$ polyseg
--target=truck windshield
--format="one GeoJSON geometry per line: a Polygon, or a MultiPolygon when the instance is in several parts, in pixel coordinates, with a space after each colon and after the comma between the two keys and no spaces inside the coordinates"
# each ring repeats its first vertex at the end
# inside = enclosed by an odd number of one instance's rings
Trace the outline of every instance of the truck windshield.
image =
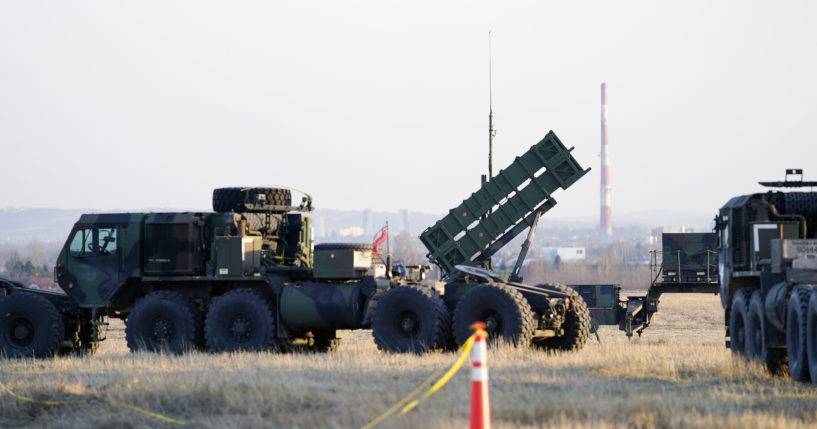
{"type": "Polygon", "coordinates": [[[117,232],[116,228],[87,228],[76,231],[71,241],[69,248],[70,256],[79,257],[83,257],[93,255],[106,255],[115,254],[117,246],[116,242],[117,238],[117,232]]]}
{"type": "Polygon", "coordinates": [[[116,247],[116,228],[99,228],[98,231],[98,253],[101,254],[106,255],[115,253],[116,247]]]}

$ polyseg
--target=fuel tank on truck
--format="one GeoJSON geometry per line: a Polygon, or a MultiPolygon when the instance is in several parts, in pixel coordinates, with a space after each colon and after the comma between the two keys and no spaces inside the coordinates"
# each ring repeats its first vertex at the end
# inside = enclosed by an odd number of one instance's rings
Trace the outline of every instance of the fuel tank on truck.
{"type": "Polygon", "coordinates": [[[294,282],[282,287],[279,309],[282,321],[289,327],[309,329],[317,328],[350,329],[361,328],[365,299],[364,290],[365,286],[364,282],[330,283],[294,282]]]}

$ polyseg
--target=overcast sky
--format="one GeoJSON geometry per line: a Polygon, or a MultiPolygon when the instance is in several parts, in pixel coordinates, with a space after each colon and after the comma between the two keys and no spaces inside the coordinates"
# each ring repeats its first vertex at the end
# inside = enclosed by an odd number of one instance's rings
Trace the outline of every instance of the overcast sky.
{"type": "Polygon", "coordinates": [[[493,105],[497,131],[494,166],[501,169],[553,129],[583,165],[594,169],[570,190],[557,192],[553,217],[597,216],[599,203],[600,83],[608,82],[613,214],[657,209],[712,213],[732,196],[759,190],[756,181],[782,179],[785,167],[804,167],[807,179],[817,180],[817,3],[809,1],[554,2],[384,1],[211,2],[199,1],[65,2],[1,1],[0,16],[0,206],[111,209],[170,207],[209,209],[212,187],[283,184],[309,192],[318,207],[341,209],[409,210],[430,213],[446,212],[475,190],[487,169],[488,31],[493,33],[493,105]]]}

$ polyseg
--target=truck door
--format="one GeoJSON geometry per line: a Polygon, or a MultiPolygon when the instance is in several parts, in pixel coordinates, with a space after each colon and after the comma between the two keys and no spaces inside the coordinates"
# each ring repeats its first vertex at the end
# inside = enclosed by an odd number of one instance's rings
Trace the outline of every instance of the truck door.
{"type": "Polygon", "coordinates": [[[103,226],[95,225],[75,228],[71,237],[63,250],[64,262],[57,267],[58,280],[62,288],[82,305],[102,305],[110,298],[111,293],[117,289],[120,280],[119,276],[122,254],[122,249],[119,242],[118,228],[114,226],[103,226]]]}

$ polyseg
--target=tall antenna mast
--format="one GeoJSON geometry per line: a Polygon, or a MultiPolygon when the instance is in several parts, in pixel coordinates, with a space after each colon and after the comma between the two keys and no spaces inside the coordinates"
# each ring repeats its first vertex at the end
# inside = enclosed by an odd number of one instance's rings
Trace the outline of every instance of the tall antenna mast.
{"type": "Polygon", "coordinates": [[[489,29],[489,38],[488,42],[489,46],[489,146],[488,169],[488,174],[489,180],[493,178],[492,169],[492,155],[493,139],[496,133],[493,127],[492,97],[492,62],[491,39],[491,32],[489,29]]]}
{"type": "MultiPolygon", "coordinates": [[[[491,32],[490,29],[488,33],[489,61],[489,136],[488,173],[488,180],[492,180],[493,176],[492,167],[492,159],[493,139],[496,132],[493,127],[492,95],[492,61],[491,38],[491,32]]],[[[492,271],[492,257],[489,257],[485,262],[485,268],[492,271]]],[[[482,179],[483,185],[486,181],[485,175],[482,175],[482,179]]],[[[490,209],[487,213],[491,213],[490,209]]]]}

